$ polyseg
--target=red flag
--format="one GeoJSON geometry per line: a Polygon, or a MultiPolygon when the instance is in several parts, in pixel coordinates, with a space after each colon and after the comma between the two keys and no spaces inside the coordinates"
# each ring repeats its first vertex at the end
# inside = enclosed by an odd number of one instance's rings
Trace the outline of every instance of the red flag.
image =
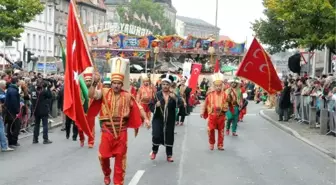
{"type": "Polygon", "coordinates": [[[272,94],[282,90],[282,84],[272,63],[268,55],[256,39],[254,39],[242,62],[240,64],[236,73],[236,76],[242,77],[247,79],[255,83],[261,87],[266,91],[272,94]]]}
{"type": "Polygon", "coordinates": [[[63,109],[65,114],[75,122],[79,129],[80,129],[88,136],[93,135],[90,129],[85,115],[81,98],[81,95],[79,83],[79,76],[87,67],[92,66],[91,59],[86,46],[85,39],[84,35],[81,29],[79,20],[77,18],[75,3],[71,0],[69,5],[68,18],[67,40],[66,61],[66,66],[64,84],[64,102],[63,109]]]}
{"type": "Polygon", "coordinates": [[[188,82],[189,86],[192,90],[191,94],[192,94],[197,91],[196,90],[198,85],[198,79],[201,72],[202,66],[202,64],[197,63],[193,63],[191,68],[191,72],[189,81],[188,82]]]}
{"type": "Polygon", "coordinates": [[[214,73],[218,73],[220,70],[220,66],[219,59],[217,59],[214,67],[214,73]]]}

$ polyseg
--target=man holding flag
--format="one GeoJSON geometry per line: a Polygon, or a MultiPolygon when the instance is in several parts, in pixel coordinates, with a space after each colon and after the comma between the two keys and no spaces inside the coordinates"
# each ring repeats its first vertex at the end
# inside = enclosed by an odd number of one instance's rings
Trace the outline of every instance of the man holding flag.
{"type": "Polygon", "coordinates": [[[100,80],[99,74],[95,75],[93,83],[89,90],[89,94],[90,98],[94,98],[93,104],[99,103],[96,110],[90,109],[88,114],[91,114],[91,111],[100,112],[100,116],[99,116],[102,134],[101,137],[101,142],[99,148],[99,158],[102,170],[104,174],[104,183],[107,185],[111,184],[110,173],[111,175],[110,162],[110,158],[115,157],[113,183],[116,185],[123,185],[126,168],[127,141],[128,136],[127,129],[132,128],[137,129],[136,134],[137,136],[137,131],[142,124],[144,119],[145,124],[149,127],[149,121],[146,116],[141,106],[138,105],[131,93],[123,89],[124,84],[126,84],[128,80],[127,71],[129,71],[129,62],[121,58],[113,58],[111,62],[111,78],[112,88],[105,88],[98,89],[96,88],[100,80]]]}
{"type": "Polygon", "coordinates": [[[88,50],[84,34],[81,27],[78,19],[74,0],[70,0],[68,15],[67,46],[67,51],[65,72],[64,95],[64,101],[63,110],[66,115],[72,120],[76,123],[77,127],[84,132],[87,136],[92,137],[92,132],[88,124],[83,107],[82,102],[80,86],[79,75],[88,67],[92,66],[92,61],[90,56],[88,50]]]}

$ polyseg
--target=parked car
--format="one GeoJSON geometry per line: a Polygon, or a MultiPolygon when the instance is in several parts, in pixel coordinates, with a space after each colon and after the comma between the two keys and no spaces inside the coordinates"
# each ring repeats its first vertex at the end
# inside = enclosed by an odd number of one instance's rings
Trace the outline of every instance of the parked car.
{"type": "Polygon", "coordinates": [[[145,71],[145,69],[141,66],[137,64],[131,64],[130,67],[130,72],[133,73],[144,73],[145,71]]]}

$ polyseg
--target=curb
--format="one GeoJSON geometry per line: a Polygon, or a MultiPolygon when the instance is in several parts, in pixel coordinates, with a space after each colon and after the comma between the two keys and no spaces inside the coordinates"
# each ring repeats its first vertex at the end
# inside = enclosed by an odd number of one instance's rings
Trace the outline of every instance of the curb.
{"type": "Polygon", "coordinates": [[[291,135],[302,141],[321,152],[329,157],[331,157],[336,163],[336,158],[335,154],[334,154],[327,150],[313,143],[304,137],[302,136],[296,131],[287,126],[283,125],[277,121],[274,120],[268,116],[264,113],[264,110],[261,110],[259,113],[259,115],[263,118],[267,120],[274,125],[279,128],[291,135]]]}
{"type": "MultiPolygon", "coordinates": [[[[62,121],[55,123],[52,125],[51,126],[49,129],[50,130],[61,126],[62,125],[62,121]]],[[[19,137],[19,140],[27,138],[33,136],[33,133],[28,133],[30,134],[27,134],[21,137],[19,137]]],[[[44,130],[40,130],[40,133],[44,132],[42,131],[44,130]]]]}

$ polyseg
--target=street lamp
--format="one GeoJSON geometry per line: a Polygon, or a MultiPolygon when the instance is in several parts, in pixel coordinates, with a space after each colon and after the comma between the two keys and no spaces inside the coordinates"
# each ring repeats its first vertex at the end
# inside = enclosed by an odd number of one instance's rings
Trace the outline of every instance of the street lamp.
{"type": "MultiPolygon", "coordinates": [[[[40,2],[43,4],[45,4],[45,40],[44,49],[45,47],[44,54],[44,76],[46,76],[46,67],[47,63],[48,47],[48,37],[47,39],[48,35],[48,7],[53,7],[55,3],[55,0],[44,0],[40,2]]],[[[50,14],[51,17],[53,11],[51,11],[50,14]]]]}

